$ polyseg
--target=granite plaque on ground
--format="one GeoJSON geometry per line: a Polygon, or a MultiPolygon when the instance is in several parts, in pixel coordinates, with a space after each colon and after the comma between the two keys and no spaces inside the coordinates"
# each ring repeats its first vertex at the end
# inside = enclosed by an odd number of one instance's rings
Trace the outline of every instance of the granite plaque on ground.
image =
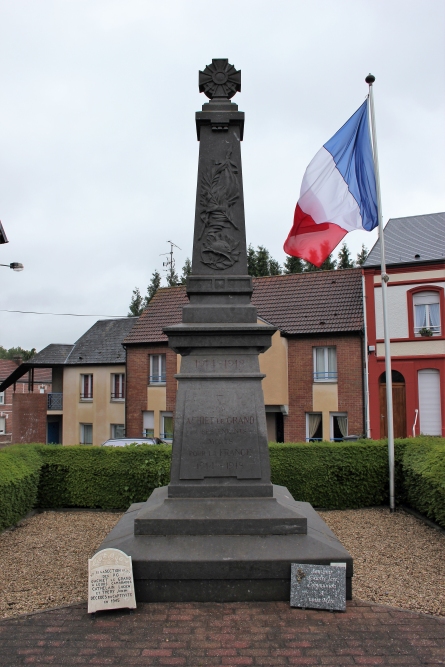
{"type": "Polygon", "coordinates": [[[132,559],[119,549],[107,548],[96,553],[88,562],[89,567],[88,588],[88,614],[101,610],[124,608],[136,608],[136,603],[132,567],[132,559]]]}
{"type": "Polygon", "coordinates": [[[346,611],[346,568],[345,564],[334,565],[330,566],[320,565],[298,564],[292,563],[291,568],[291,581],[290,604],[293,607],[309,608],[342,611],[346,611]]]}

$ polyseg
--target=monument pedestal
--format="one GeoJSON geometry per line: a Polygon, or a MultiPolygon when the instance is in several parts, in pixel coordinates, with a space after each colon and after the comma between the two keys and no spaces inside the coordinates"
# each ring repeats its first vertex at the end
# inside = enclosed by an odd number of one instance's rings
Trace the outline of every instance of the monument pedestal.
{"type": "Polygon", "coordinates": [[[309,503],[296,502],[285,487],[273,485],[273,497],[265,499],[175,499],[172,504],[166,487],[156,489],[147,502],[132,505],[98,549],[113,547],[121,550],[132,557],[136,597],[137,601],[213,601],[220,602],[289,600],[291,563],[329,565],[336,562],[346,563],[347,598],[351,599],[352,558],[329,528],[309,503]]]}

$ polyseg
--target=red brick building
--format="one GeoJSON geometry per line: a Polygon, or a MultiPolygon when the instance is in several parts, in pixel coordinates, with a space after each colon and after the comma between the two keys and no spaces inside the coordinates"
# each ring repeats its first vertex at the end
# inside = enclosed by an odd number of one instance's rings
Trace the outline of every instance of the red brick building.
{"type": "MultiPolygon", "coordinates": [[[[33,374],[28,372],[17,380],[15,384],[0,392],[0,445],[11,444],[12,440],[14,417],[14,412],[17,425],[19,422],[19,413],[18,402],[14,401],[14,408],[13,405],[13,395],[42,394],[47,394],[51,392],[52,384],[52,374],[51,369],[34,369],[33,374]]],[[[21,363],[20,359],[14,360],[0,359],[0,384],[5,380],[15,371],[21,363]]],[[[23,399],[20,405],[27,400],[23,399]]],[[[46,435],[43,441],[46,442],[46,435]]]]}
{"type": "MultiPolygon", "coordinates": [[[[387,292],[393,389],[394,437],[409,437],[415,434],[445,435],[445,212],[435,214],[413,216],[389,220],[384,230],[386,264],[388,277],[387,292]]],[[[376,242],[364,264],[366,303],[367,341],[369,352],[369,388],[370,420],[369,435],[373,438],[387,437],[386,408],[386,385],[380,257],[380,241],[376,242]]]]}
{"type": "MultiPolygon", "coordinates": [[[[342,439],[351,434],[365,434],[364,333],[362,269],[344,270],[255,278],[252,302],[257,308],[258,318],[276,327],[271,348],[260,356],[260,370],[266,374],[263,384],[269,440],[292,441],[342,439]]],[[[185,286],[160,289],[123,342],[127,352],[126,423],[126,437],[140,437],[144,434],[168,438],[172,437],[176,390],[175,373],[179,370],[180,359],[169,347],[163,328],[181,322],[182,305],[188,302],[185,286]]]]}

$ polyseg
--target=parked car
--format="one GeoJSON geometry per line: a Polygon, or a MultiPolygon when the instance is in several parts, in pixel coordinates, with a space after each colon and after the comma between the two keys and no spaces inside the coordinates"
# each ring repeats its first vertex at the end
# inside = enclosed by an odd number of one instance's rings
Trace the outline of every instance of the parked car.
{"type": "Polygon", "coordinates": [[[100,445],[102,446],[106,446],[121,447],[129,445],[139,445],[146,444],[150,445],[163,444],[172,444],[159,438],[145,437],[147,438],[121,438],[109,439],[100,445]]]}

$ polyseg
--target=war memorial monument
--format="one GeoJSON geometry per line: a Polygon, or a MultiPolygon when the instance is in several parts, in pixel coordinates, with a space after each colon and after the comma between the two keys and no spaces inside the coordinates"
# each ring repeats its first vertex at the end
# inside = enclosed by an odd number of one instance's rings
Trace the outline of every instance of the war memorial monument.
{"type": "Polygon", "coordinates": [[[241,90],[241,73],[225,59],[215,59],[199,75],[199,90],[210,99],[196,115],[196,128],[200,146],[193,248],[192,272],[187,281],[188,304],[183,307],[182,323],[164,329],[171,348],[181,356],[176,403],[170,485],[156,489],[145,503],[133,504],[98,549],[117,548],[132,558],[137,601],[246,601],[289,600],[292,563],[323,565],[346,563],[347,596],[351,598],[352,557],[309,504],[295,501],[286,488],[271,484],[265,412],[258,355],[270,348],[274,327],[257,323],[256,308],[251,304],[252,278],[248,276],[241,159],[244,115],[230,99],[241,90]]]}

